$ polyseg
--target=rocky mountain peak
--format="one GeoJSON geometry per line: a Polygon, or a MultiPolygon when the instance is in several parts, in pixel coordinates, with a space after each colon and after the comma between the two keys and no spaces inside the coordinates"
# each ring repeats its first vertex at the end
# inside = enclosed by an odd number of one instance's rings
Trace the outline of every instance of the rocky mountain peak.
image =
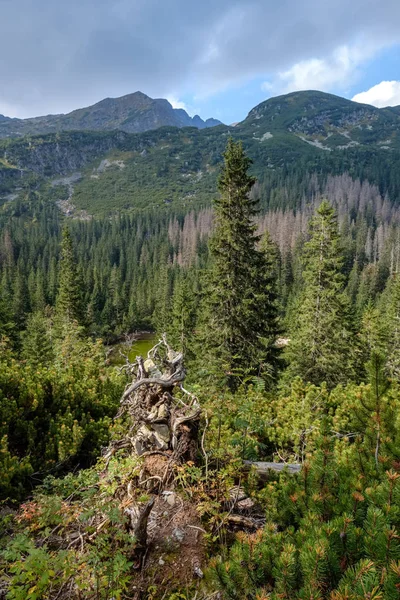
{"type": "Polygon", "coordinates": [[[82,130],[103,131],[120,130],[130,133],[138,133],[166,126],[184,127],[191,126],[201,129],[221,124],[217,120],[211,119],[204,121],[197,115],[193,119],[182,109],[174,109],[168,100],[160,98],[154,99],[139,91],[116,98],[106,98],[90,106],[75,110],[67,114],[53,115],[28,119],[12,119],[2,116],[0,118],[0,137],[18,137],[23,135],[52,133],[59,131],[82,130]]]}

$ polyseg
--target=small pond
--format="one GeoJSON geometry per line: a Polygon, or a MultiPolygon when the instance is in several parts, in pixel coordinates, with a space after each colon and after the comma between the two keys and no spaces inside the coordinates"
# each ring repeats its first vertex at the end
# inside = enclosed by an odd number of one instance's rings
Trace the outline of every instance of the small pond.
{"type": "Polygon", "coordinates": [[[120,351],[125,354],[128,354],[130,362],[134,362],[137,355],[140,355],[146,358],[148,352],[157,342],[157,336],[152,332],[137,332],[137,339],[132,344],[130,348],[123,342],[113,345],[109,356],[109,360],[112,365],[124,364],[125,360],[121,355],[120,351]]]}

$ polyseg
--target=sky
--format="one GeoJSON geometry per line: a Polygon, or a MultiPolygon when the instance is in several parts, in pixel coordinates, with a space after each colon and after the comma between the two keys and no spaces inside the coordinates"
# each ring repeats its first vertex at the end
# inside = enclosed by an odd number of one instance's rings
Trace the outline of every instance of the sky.
{"type": "Polygon", "coordinates": [[[205,118],[214,117],[228,124],[242,120],[253,107],[269,97],[303,89],[317,89],[380,107],[400,104],[400,0],[224,0],[43,0],[0,0],[0,114],[23,118],[54,113],[63,113],[92,104],[106,97],[117,97],[140,90],[154,98],[168,98],[173,105],[205,118]]]}

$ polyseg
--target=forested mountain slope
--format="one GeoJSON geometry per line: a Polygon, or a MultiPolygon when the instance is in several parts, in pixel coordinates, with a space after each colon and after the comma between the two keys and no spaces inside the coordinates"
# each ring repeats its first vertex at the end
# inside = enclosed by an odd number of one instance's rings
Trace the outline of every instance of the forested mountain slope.
{"type": "MultiPolygon", "coordinates": [[[[4,200],[17,188],[27,186],[36,190],[50,189],[53,200],[68,200],[68,214],[74,214],[74,207],[86,215],[109,214],[123,210],[170,207],[186,210],[210,203],[215,192],[216,175],[227,138],[241,139],[253,163],[252,171],[258,177],[265,203],[271,203],[271,190],[283,187],[290,189],[289,195],[300,197],[304,177],[310,173],[317,173],[319,177],[346,173],[377,185],[384,196],[387,192],[394,203],[400,195],[400,115],[397,109],[378,109],[319,92],[297,92],[265,101],[253,109],[245,120],[234,127],[221,126],[204,129],[168,127],[137,134],[116,131],[102,132],[74,131],[4,140],[0,144],[0,188],[4,200]],[[72,175],[74,180],[63,181],[61,176],[72,175]]],[[[295,198],[278,201],[295,205],[295,198]]]]}

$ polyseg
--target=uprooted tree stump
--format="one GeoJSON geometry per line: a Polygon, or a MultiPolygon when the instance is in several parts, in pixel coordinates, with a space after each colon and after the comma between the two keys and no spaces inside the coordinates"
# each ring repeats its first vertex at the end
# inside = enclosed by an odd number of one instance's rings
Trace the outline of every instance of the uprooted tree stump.
{"type": "MultiPolygon", "coordinates": [[[[107,460],[119,449],[126,448],[139,457],[143,456],[160,455],[168,459],[169,465],[190,461],[195,462],[198,448],[198,433],[201,410],[197,398],[184,389],[182,383],[185,377],[185,372],[182,354],[173,351],[168,345],[165,336],[149,352],[146,360],[139,356],[133,364],[128,362],[124,367],[134,377],[134,381],[126,387],[121,399],[121,406],[116,418],[123,417],[128,421],[126,437],[111,443],[105,455],[107,460]],[[182,390],[184,399],[176,399],[173,394],[176,389],[182,390]]],[[[168,468],[162,478],[158,473],[151,476],[162,484],[167,482],[169,474],[168,468]]]]}
{"type": "Polygon", "coordinates": [[[139,475],[128,490],[131,500],[125,511],[130,517],[129,528],[135,538],[134,560],[136,568],[141,568],[152,544],[160,549],[165,541],[171,545],[186,541],[191,547],[188,557],[192,554],[192,573],[199,575],[203,545],[199,541],[199,534],[202,530],[199,516],[174,492],[174,470],[176,466],[189,461],[195,462],[198,454],[198,437],[201,408],[196,397],[183,388],[185,373],[182,354],[171,350],[164,336],[149,352],[146,360],[139,356],[133,364],[127,358],[124,367],[133,380],[124,391],[117,417],[123,420],[126,433],[123,438],[111,442],[105,453],[106,469],[111,458],[117,451],[122,450],[140,459],[141,468],[139,475]],[[145,505],[134,499],[140,489],[154,495],[145,505]],[[176,390],[180,390],[179,399],[174,395],[176,390]],[[171,524],[165,529],[166,520],[171,524]],[[193,549],[197,544],[199,553],[193,549]]]}

